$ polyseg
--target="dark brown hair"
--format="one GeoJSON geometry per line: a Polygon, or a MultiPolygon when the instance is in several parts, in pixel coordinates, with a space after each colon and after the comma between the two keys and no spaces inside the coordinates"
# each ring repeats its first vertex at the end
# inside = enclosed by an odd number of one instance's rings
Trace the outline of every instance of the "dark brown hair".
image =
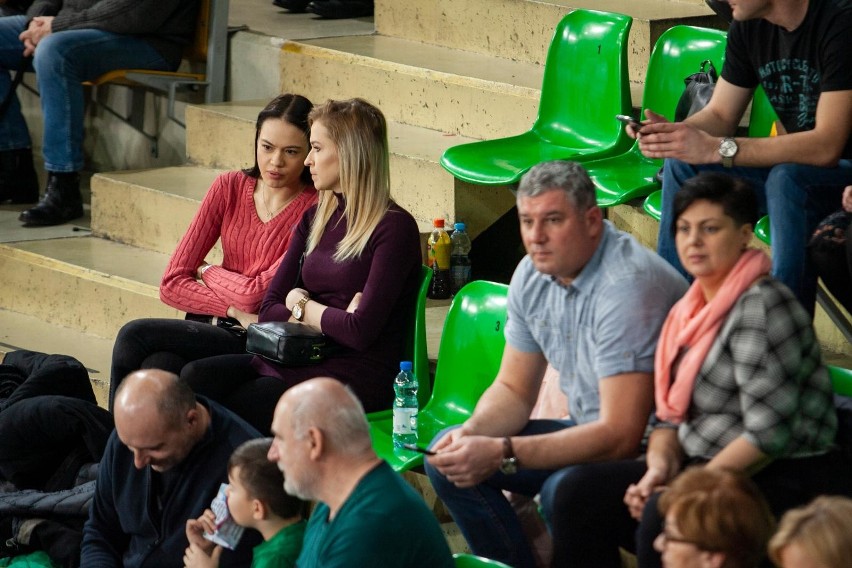
{"type": "Polygon", "coordinates": [[[754,190],[746,181],[723,173],[713,172],[702,172],[685,182],[679,191],[675,194],[673,208],[673,222],[671,226],[672,235],[676,235],[678,218],[696,201],[704,200],[721,206],[725,215],[733,219],[737,228],[747,224],[754,225],[758,219],[758,202],[754,190]]]}
{"type": "MultiPolygon", "coordinates": [[[[262,125],[269,119],[280,119],[290,124],[304,132],[306,147],[308,146],[310,128],[308,122],[308,115],[314,106],[310,100],[300,95],[292,94],[282,94],[270,101],[258,115],[256,122],[256,134],[254,144],[254,167],[242,170],[247,175],[254,178],[260,178],[260,171],[257,159],[257,146],[262,125]]],[[[305,166],[299,179],[304,183],[311,183],[310,170],[305,166]]]]}
{"type": "Polygon", "coordinates": [[[239,479],[251,497],[260,501],[276,515],[282,518],[305,517],[306,509],[306,502],[285,492],[283,487],[284,481],[283,473],[279,470],[276,464],[268,460],[267,456],[272,442],[272,438],[261,438],[248,441],[240,445],[231,455],[228,465],[228,471],[233,473],[234,468],[239,468],[239,479]]]}

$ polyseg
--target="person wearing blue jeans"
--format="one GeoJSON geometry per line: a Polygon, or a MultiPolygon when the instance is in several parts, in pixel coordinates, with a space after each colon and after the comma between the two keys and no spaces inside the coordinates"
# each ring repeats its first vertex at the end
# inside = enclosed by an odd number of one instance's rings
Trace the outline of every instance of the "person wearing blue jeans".
{"type": "Polygon", "coordinates": [[[806,309],[813,313],[816,295],[816,273],[808,258],[807,245],[819,222],[835,210],[845,184],[852,183],[852,160],[840,160],[834,169],[786,162],[770,168],[733,167],[729,169],[722,166],[697,166],[673,159],[665,161],[663,177],[662,215],[658,238],[658,253],[685,275],[675,249],[672,222],[672,206],[675,194],[685,181],[693,177],[700,171],[720,171],[748,180],[754,189],[761,205],[761,214],[769,214],[772,251],[772,275],[789,287],[806,309]]]}
{"type": "Polygon", "coordinates": [[[522,568],[536,565],[519,521],[501,490],[505,489],[532,496],[540,492],[546,518],[552,514],[553,487],[579,463],[637,457],[653,401],[652,371],[657,337],[669,309],[687,289],[686,281],[671,265],[602,218],[601,210],[596,206],[594,185],[580,164],[556,160],[534,166],[520,181],[517,201],[522,237],[527,253],[513,274],[508,293],[506,343],[498,375],[479,401],[471,417],[459,427],[439,434],[431,445],[437,454],[426,459],[425,469],[439,497],[446,504],[474,553],[522,568]],[[530,420],[548,362],[558,371],[560,388],[568,397],[570,421],[530,420]]]}
{"type": "Polygon", "coordinates": [[[723,169],[752,183],[764,212],[769,214],[773,258],[772,275],[790,288],[809,312],[814,313],[816,277],[807,257],[806,246],[819,220],[832,211],[846,185],[852,183],[852,55],[848,42],[852,31],[852,5],[843,0],[808,1],[796,0],[760,0],[732,5],[733,21],[729,31],[722,74],[706,107],[681,122],[672,123],[652,110],[646,110],[646,119],[638,131],[628,127],[628,132],[637,137],[644,156],[664,159],[662,218],[658,238],[658,253],[684,273],[675,253],[671,218],[673,197],[685,180],[706,169],[723,169]],[[778,137],[742,138],[734,135],[757,86],[762,86],[777,116],[778,137]]]}
{"type": "Polygon", "coordinates": [[[173,70],[179,65],[184,47],[191,39],[196,28],[197,1],[165,0],[35,0],[25,15],[0,17],[0,101],[11,95],[8,106],[0,118],[0,202],[31,203],[38,199],[38,188],[32,161],[32,143],[17,97],[10,92],[12,74],[19,70],[35,71],[44,122],[43,152],[47,177],[46,192],[37,206],[22,212],[20,219],[27,226],[54,225],[82,216],[83,211],[79,185],[79,172],[83,167],[83,130],[84,94],[82,82],[94,79],[111,70],[126,68],[173,70]]]}

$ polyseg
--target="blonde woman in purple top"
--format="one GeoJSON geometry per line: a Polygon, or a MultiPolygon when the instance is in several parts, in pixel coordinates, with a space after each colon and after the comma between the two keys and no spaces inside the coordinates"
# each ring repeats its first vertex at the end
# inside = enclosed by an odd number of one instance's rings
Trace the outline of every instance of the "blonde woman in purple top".
{"type": "Polygon", "coordinates": [[[268,432],[277,400],[288,387],[317,376],[328,376],[350,385],[368,412],[390,407],[393,396],[392,385],[410,328],[420,277],[421,253],[418,227],[412,215],[391,201],[386,122],[380,110],[361,99],[328,102],[314,108],[309,116],[311,148],[306,162],[319,195],[317,207],[309,209],[296,227],[289,248],[262,303],[258,321],[300,320],[322,331],[341,347],[338,353],[314,366],[286,367],[248,355],[219,356],[198,361],[185,367],[181,376],[197,391],[223,403],[263,432],[268,432]]]}

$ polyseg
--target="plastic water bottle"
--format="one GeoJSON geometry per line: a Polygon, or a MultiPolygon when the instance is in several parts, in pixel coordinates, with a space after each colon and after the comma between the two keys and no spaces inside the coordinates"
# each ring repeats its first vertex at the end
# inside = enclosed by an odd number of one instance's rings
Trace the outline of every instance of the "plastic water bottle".
{"type": "Polygon", "coordinates": [[[454,226],[454,231],[451,237],[452,248],[451,261],[451,289],[454,296],[465,285],[470,282],[471,276],[471,262],[469,258],[469,254],[471,249],[471,242],[466,230],[466,225],[462,222],[457,222],[454,226]]]}
{"type": "Polygon", "coordinates": [[[418,405],[417,393],[418,389],[418,381],[412,371],[412,361],[401,361],[400,370],[394,381],[395,398],[393,405],[393,444],[395,448],[400,448],[404,444],[417,444],[417,427],[418,405]]]}
{"type": "Polygon", "coordinates": [[[444,220],[439,218],[433,221],[433,231],[428,240],[428,263],[433,271],[433,275],[429,290],[428,297],[434,299],[448,299],[451,295],[450,268],[452,243],[448,234],[444,228],[444,220]]]}

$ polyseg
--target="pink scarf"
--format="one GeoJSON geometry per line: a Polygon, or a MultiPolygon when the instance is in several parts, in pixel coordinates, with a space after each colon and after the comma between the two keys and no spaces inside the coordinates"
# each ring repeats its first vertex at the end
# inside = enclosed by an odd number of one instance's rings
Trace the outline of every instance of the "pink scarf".
{"type": "Polygon", "coordinates": [[[702,289],[697,281],[693,283],[682,299],[673,306],[662,328],[655,356],[655,392],[656,412],[659,419],[677,424],[682,423],[690,405],[695,379],[727,315],[740,296],[759,278],[768,274],[772,264],[766,254],[758,250],[750,249],[745,251],[725,279],[717,293],[708,304],[705,299],[702,289]],[[672,366],[683,351],[674,380],[670,380],[672,366]]]}

